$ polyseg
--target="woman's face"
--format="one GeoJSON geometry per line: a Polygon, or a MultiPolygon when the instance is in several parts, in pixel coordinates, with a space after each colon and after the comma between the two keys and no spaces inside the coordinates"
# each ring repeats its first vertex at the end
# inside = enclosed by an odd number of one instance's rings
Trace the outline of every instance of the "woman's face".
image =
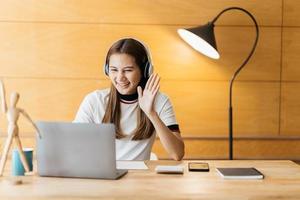
{"type": "Polygon", "coordinates": [[[137,87],[141,79],[141,71],[135,61],[135,58],[128,54],[121,53],[119,54],[113,54],[110,56],[109,63],[109,77],[111,80],[113,84],[119,93],[123,95],[127,95],[136,93],[137,87]]]}

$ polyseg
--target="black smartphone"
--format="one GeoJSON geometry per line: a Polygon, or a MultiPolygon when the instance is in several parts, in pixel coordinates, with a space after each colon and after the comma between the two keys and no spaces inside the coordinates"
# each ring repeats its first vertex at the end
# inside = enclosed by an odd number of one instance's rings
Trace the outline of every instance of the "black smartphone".
{"type": "Polygon", "coordinates": [[[188,166],[189,171],[194,171],[207,172],[209,171],[209,167],[208,163],[202,162],[190,162],[189,161],[188,166]]]}

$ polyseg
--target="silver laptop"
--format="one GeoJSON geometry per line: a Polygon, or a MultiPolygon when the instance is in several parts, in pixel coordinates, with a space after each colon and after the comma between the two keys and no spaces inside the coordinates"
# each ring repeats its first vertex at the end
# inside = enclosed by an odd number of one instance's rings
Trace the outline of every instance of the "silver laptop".
{"type": "Polygon", "coordinates": [[[127,173],[127,170],[116,170],[115,135],[115,126],[111,124],[75,123],[57,122],[45,122],[39,121],[36,124],[41,134],[41,138],[36,137],[37,143],[37,168],[39,176],[69,177],[80,178],[117,179],[127,173]]]}

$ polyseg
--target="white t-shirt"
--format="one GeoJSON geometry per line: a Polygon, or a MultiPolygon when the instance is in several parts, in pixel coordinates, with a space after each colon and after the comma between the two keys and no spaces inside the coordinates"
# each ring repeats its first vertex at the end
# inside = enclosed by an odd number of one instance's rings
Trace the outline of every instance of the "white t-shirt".
{"type": "MultiPolygon", "coordinates": [[[[122,132],[127,136],[121,139],[116,139],[116,160],[149,160],[151,151],[156,135],[155,130],[150,138],[141,140],[130,140],[134,136],[131,134],[137,126],[137,114],[138,102],[132,103],[126,103],[120,102],[121,106],[121,117],[120,124],[122,132]]],[[[80,106],[75,118],[74,122],[101,123],[104,116],[109,94],[110,89],[105,89],[103,90],[97,90],[87,95],[84,99],[80,106]]],[[[168,97],[162,93],[158,92],[155,99],[154,104],[154,108],[157,113],[166,126],[177,125],[175,116],[172,105],[168,97]]]]}

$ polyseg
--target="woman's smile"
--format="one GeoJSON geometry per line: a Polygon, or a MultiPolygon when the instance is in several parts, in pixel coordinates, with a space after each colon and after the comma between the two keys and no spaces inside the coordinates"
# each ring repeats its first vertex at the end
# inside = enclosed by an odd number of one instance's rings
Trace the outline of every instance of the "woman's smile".
{"type": "Polygon", "coordinates": [[[131,82],[117,82],[117,87],[120,87],[124,89],[128,87],[129,87],[130,83],[131,82]]]}

